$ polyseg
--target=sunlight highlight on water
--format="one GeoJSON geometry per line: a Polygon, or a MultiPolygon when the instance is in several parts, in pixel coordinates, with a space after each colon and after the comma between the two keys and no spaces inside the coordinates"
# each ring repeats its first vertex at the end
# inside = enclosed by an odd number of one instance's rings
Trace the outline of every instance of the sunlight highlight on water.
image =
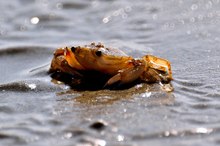
{"type": "Polygon", "coordinates": [[[36,89],[37,85],[33,83],[34,84],[30,84],[26,83],[27,86],[32,90],[36,89]]]}
{"type": "Polygon", "coordinates": [[[40,20],[38,17],[32,17],[30,21],[31,21],[32,24],[38,24],[40,20]]]}
{"type": "Polygon", "coordinates": [[[197,128],[193,131],[196,133],[201,134],[209,134],[214,131],[212,130],[214,129],[209,128],[201,127],[197,128]]]}

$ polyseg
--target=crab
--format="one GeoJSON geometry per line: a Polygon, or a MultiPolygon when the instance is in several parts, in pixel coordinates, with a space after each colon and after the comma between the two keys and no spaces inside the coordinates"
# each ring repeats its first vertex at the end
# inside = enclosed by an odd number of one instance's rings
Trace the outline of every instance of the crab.
{"type": "Polygon", "coordinates": [[[169,61],[152,55],[146,55],[141,58],[134,58],[125,54],[125,53],[118,49],[110,48],[105,47],[102,43],[91,43],[90,45],[71,47],[58,48],[54,53],[50,68],[50,72],[55,72],[64,73],[69,75],[72,77],[68,80],[73,80],[75,84],[80,84],[84,78],[93,78],[96,74],[96,78],[93,84],[94,87],[96,81],[101,80],[102,76],[105,76],[105,80],[102,86],[105,87],[113,86],[116,84],[121,86],[129,84],[137,81],[149,83],[153,83],[157,82],[164,83],[162,82],[169,83],[172,79],[172,75],[171,66],[169,61]]]}

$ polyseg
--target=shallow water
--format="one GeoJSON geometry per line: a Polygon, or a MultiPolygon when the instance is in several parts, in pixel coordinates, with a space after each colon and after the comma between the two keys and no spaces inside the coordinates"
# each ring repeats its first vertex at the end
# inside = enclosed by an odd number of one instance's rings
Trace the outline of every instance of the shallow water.
{"type": "Polygon", "coordinates": [[[43,145],[57,145],[61,146],[74,145],[112,145],[130,145],[153,145],[157,146],[164,145],[220,145],[220,80],[219,76],[220,66],[220,29],[220,0],[193,1],[171,0],[167,1],[157,0],[139,0],[134,2],[125,0],[115,1],[86,0],[82,2],[66,0],[38,0],[34,1],[24,0],[14,0],[13,2],[5,1],[0,1],[0,97],[0,145],[28,145],[32,146],[43,145]],[[148,53],[171,60],[174,79],[173,84],[175,91],[168,93],[161,90],[159,84],[152,85],[140,84],[130,89],[119,91],[102,90],[98,91],[78,91],[70,90],[68,86],[54,84],[47,73],[54,49],[61,46],[91,43],[93,41],[102,42],[109,46],[116,46],[133,56],[139,57],[148,53]]]}

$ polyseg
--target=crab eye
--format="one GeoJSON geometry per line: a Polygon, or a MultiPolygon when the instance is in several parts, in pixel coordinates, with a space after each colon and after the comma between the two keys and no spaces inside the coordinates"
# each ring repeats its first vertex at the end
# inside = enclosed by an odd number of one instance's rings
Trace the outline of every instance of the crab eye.
{"type": "Polygon", "coordinates": [[[100,51],[96,51],[95,53],[99,58],[102,54],[102,52],[100,51]]]}
{"type": "Polygon", "coordinates": [[[71,51],[74,53],[76,49],[75,47],[71,47],[71,51]]]}

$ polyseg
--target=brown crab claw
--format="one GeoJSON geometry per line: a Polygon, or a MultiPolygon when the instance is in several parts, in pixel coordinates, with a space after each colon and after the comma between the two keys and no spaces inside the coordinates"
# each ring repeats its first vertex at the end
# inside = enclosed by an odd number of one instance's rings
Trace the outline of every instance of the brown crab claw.
{"type": "Polygon", "coordinates": [[[69,65],[74,68],[78,70],[84,70],[84,67],[81,65],[79,63],[76,59],[76,58],[73,52],[75,50],[73,48],[75,47],[68,48],[70,47],[67,47],[63,50],[65,50],[64,53],[65,58],[69,65]]]}

